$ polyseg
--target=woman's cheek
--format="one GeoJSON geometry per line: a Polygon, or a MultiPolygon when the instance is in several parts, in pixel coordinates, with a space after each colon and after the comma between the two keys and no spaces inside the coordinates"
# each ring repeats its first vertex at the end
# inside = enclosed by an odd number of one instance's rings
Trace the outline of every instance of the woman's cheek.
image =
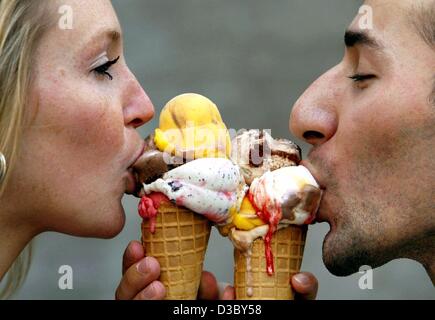
{"type": "Polygon", "coordinates": [[[97,159],[102,160],[111,160],[120,150],[123,144],[123,127],[122,110],[117,108],[110,99],[93,94],[87,90],[80,89],[82,93],[80,96],[76,95],[60,96],[50,97],[45,104],[46,121],[52,133],[60,142],[54,145],[62,145],[61,150],[67,154],[69,153],[81,156],[82,161],[88,168],[101,165],[101,162],[92,162],[97,159]]]}

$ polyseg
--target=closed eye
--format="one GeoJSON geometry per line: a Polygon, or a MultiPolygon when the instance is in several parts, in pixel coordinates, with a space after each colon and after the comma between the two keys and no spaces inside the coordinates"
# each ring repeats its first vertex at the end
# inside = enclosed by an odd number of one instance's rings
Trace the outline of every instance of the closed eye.
{"type": "Polygon", "coordinates": [[[372,74],[357,74],[347,77],[355,82],[361,82],[367,80],[373,79],[377,77],[376,76],[372,74]]]}
{"type": "Polygon", "coordinates": [[[91,70],[99,75],[105,75],[111,80],[113,80],[113,77],[108,71],[112,65],[116,64],[118,61],[120,57],[118,56],[116,59],[109,61],[91,70]]]}

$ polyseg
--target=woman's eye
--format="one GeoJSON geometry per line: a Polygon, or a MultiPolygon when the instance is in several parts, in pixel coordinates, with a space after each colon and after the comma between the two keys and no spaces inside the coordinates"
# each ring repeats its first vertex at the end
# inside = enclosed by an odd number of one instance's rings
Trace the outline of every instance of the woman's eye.
{"type": "Polygon", "coordinates": [[[109,61],[91,70],[98,74],[107,76],[110,80],[113,80],[113,76],[108,72],[111,66],[117,63],[120,57],[118,56],[116,59],[109,61]]]}

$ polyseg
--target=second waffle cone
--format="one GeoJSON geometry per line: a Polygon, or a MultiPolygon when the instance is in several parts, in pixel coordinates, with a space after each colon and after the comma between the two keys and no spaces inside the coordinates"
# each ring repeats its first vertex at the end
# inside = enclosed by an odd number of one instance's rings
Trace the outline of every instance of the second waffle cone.
{"type": "Polygon", "coordinates": [[[290,226],[279,230],[273,235],[271,246],[274,258],[274,267],[275,271],[273,275],[269,276],[266,271],[266,264],[264,240],[261,238],[256,239],[252,244],[251,267],[250,276],[247,267],[247,259],[245,254],[236,249],[234,251],[234,258],[235,262],[234,273],[234,280],[236,299],[241,300],[294,300],[294,293],[290,284],[290,280],[292,276],[300,271],[306,238],[307,226],[290,226]],[[248,295],[248,287],[252,288],[252,296],[248,295]],[[248,276],[252,278],[248,282],[248,276]]]}
{"type": "Polygon", "coordinates": [[[210,234],[211,226],[207,219],[183,207],[177,206],[171,203],[162,203],[157,211],[155,234],[151,234],[149,221],[142,222],[142,242],[147,256],[153,256],[159,261],[161,273],[160,280],[166,287],[166,300],[192,300],[196,299],[201,277],[204,259],[210,234]]]}

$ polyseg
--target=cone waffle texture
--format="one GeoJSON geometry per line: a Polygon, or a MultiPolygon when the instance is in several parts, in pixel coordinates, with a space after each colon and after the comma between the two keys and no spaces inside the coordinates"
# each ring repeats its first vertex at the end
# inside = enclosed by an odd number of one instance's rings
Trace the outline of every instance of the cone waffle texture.
{"type": "Polygon", "coordinates": [[[305,226],[289,226],[274,233],[271,246],[274,259],[274,273],[271,277],[267,274],[266,267],[265,248],[263,239],[259,238],[254,241],[252,246],[251,267],[251,273],[252,277],[251,285],[253,296],[247,296],[248,289],[247,280],[248,275],[246,261],[246,256],[235,248],[234,255],[235,262],[234,277],[236,299],[243,300],[294,300],[294,294],[289,282],[292,276],[300,271],[304,249],[307,227],[305,226]]]}
{"type": "Polygon", "coordinates": [[[160,281],[166,286],[166,300],[191,300],[196,299],[200,281],[206,249],[207,247],[211,226],[207,219],[183,207],[179,207],[170,203],[162,203],[158,209],[156,220],[155,234],[151,234],[149,221],[142,222],[142,243],[145,249],[146,255],[155,257],[159,261],[161,270],[160,281]]]}

